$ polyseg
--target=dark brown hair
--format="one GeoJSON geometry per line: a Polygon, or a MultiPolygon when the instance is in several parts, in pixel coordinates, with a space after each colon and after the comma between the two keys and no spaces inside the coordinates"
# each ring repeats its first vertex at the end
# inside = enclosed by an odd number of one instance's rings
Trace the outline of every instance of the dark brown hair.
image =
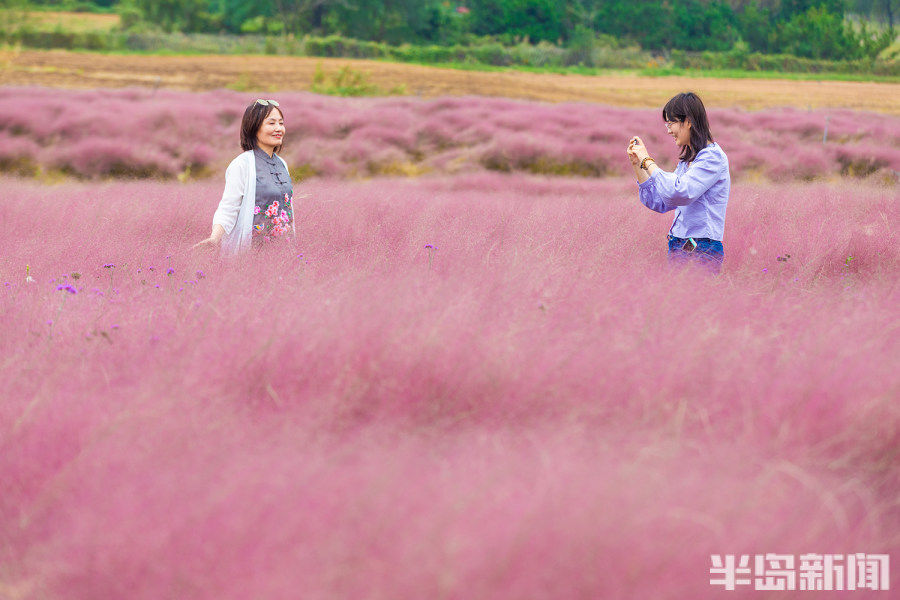
{"type": "Polygon", "coordinates": [[[710,131],[707,114],[701,99],[694,92],[686,92],[678,94],[669,100],[662,111],[662,117],[665,122],[682,122],[689,121],[691,124],[690,143],[682,148],[680,159],[686,162],[693,161],[697,154],[710,143],[714,141],[710,131]]]}
{"type": "MultiPolygon", "coordinates": [[[[245,151],[252,150],[258,147],[257,135],[262,124],[274,109],[278,110],[283,119],[284,114],[280,106],[276,107],[270,104],[263,105],[255,101],[247,107],[244,113],[241,124],[240,137],[241,148],[245,151]]],[[[283,143],[273,149],[276,153],[280,152],[283,147],[283,143]]]]}

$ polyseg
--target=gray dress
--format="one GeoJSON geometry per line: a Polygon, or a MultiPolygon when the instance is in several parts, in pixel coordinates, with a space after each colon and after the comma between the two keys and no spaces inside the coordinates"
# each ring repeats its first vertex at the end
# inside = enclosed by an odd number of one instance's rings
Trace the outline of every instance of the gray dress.
{"type": "Polygon", "coordinates": [[[253,240],[254,246],[279,237],[289,237],[293,235],[292,184],[288,171],[276,154],[271,157],[257,147],[254,151],[256,170],[256,192],[253,227],[253,240]]]}

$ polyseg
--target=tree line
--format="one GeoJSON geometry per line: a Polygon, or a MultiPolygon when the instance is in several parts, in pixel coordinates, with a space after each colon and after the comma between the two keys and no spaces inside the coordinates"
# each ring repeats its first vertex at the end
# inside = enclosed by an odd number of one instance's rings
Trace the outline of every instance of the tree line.
{"type": "Polygon", "coordinates": [[[636,44],[647,50],[728,51],[739,47],[751,52],[791,54],[806,58],[848,60],[873,57],[894,40],[893,22],[900,9],[900,0],[93,0],[32,0],[35,5],[94,5],[118,10],[127,26],[135,28],[158,28],[164,31],[332,35],[395,44],[466,44],[489,35],[502,43],[545,42],[571,47],[601,42],[614,45],[636,44]],[[881,31],[845,18],[850,12],[886,23],[881,31]]]}

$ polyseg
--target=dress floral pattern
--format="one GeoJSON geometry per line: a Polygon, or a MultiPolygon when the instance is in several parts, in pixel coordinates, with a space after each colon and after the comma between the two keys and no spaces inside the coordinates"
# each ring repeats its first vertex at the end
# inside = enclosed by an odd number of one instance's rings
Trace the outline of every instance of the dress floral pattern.
{"type": "Polygon", "coordinates": [[[292,197],[288,194],[284,194],[282,201],[275,200],[268,204],[264,211],[258,204],[254,209],[254,218],[253,233],[254,243],[263,243],[280,238],[293,236],[293,218],[292,197]]]}

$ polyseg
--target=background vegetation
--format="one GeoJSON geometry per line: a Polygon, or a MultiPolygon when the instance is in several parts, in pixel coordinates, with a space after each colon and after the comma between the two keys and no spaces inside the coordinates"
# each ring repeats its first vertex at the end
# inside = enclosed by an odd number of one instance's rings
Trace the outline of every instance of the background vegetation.
{"type": "Polygon", "coordinates": [[[0,0],[7,9],[0,23],[0,40],[33,47],[131,51],[237,51],[373,58],[430,63],[467,63],[498,66],[634,68],[657,67],[825,72],[862,72],[881,75],[897,75],[894,21],[900,9],[900,0],[479,0],[189,0],[0,0]],[[121,17],[116,30],[86,32],[67,27],[42,28],[30,18],[14,24],[11,7],[23,13],[34,9],[115,12],[121,17]]]}

